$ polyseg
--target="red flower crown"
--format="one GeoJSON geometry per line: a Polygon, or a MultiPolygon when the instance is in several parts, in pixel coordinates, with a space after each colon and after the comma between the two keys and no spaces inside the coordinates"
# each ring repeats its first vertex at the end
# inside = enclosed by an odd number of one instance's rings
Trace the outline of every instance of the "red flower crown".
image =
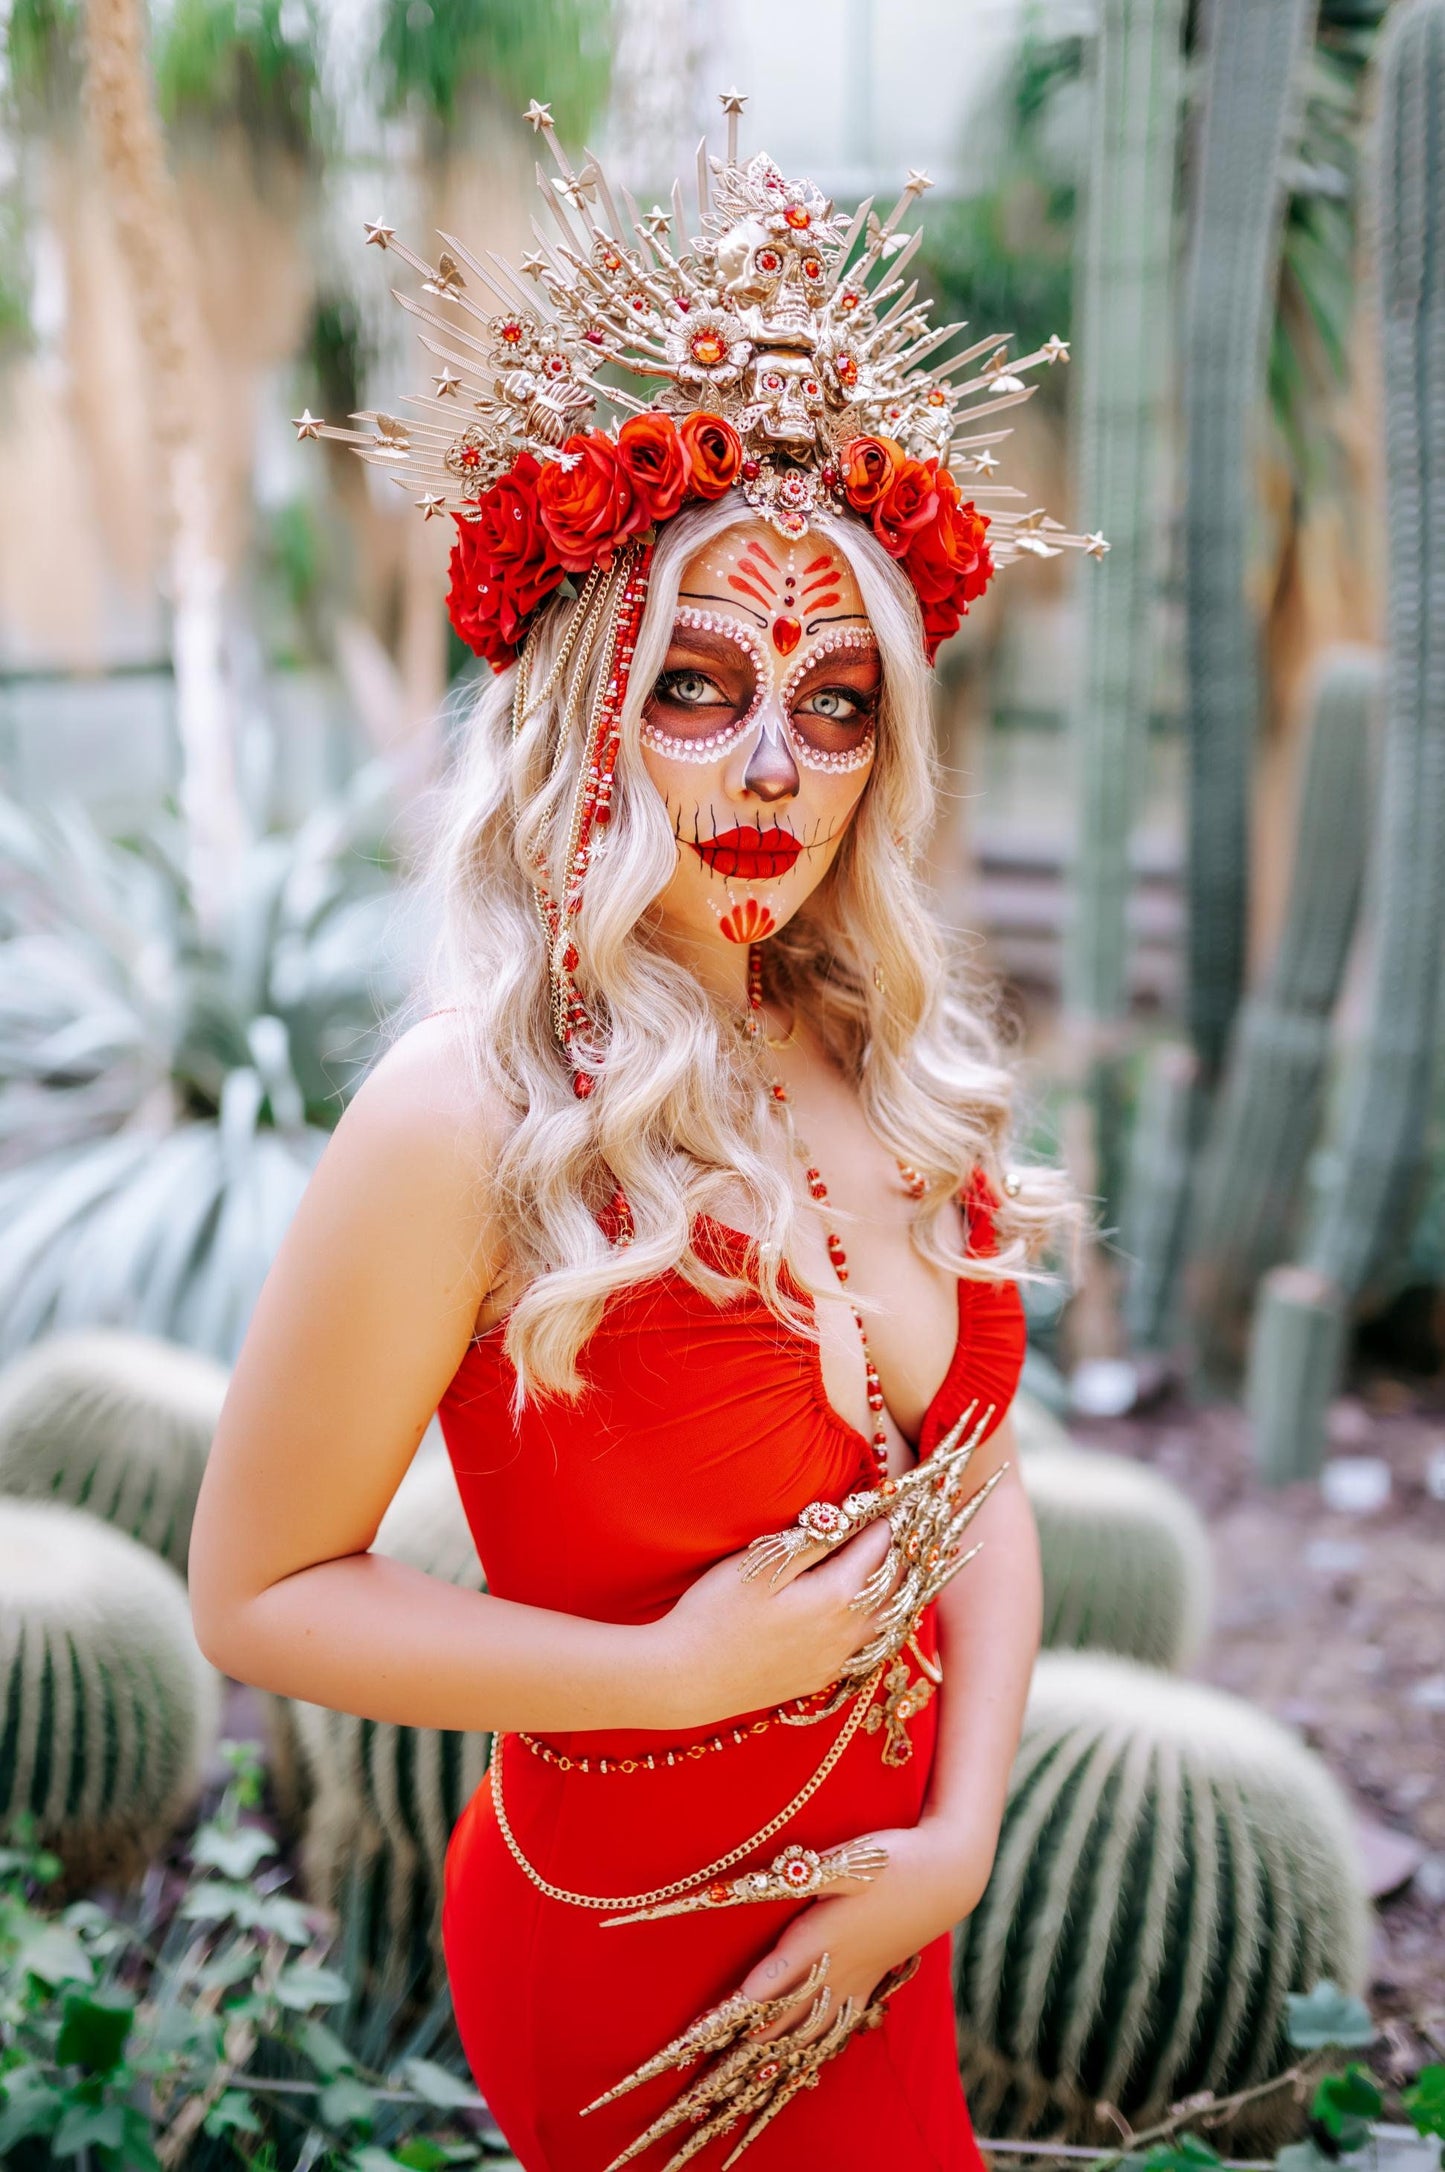
{"type": "MultiPolygon", "coordinates": [[[[695,409],[678,420],[659,410],[634,415],[622,423],[616,438],[599,429],[566,438],[561,458],[542,464],[526,450],[478,501],[475,514],[455,516],[458,533],[450,558],[449,617],[459,637],[499,673],[516,658],[536,611],[569,575],[608,565],[621,545],[672,518],[687,503],[715,501],[746,474],[743,441],[724,417],[695,409]]],[[[820,481],[867,523],[888,554],[900,562],[918,595],[928,662],[987,586],[994,569],[986,538],[988,519],[963,495],[940,459],[914,459],[891,437],[857,436],[841,448],[838,465],[824,469],[820,481]]]]}

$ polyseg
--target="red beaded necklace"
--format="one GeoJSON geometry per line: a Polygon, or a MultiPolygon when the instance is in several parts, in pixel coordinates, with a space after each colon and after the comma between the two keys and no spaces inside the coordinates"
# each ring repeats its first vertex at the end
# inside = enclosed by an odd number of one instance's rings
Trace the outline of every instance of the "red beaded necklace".
{"type": "MultiPolygon", "coordinates": [[[[867,1397],[873,1425],[871,1448],[877,1478],[880,1484],[888,1478],[888,1435],[881,1418],[885,1405],[880,1379],[872,1358],[863,1317],[857,1306],[850,1304],[862,1347],[866,1375],[867,1397]]],[[[763,976],[761,945],[750,945],[748,961],[748,1033],[755,1038],[762,1034],[763,976]]],[[[793,1144],[804,1164],[804,1177],[810,1197],[825,1209],[829,1194],[823,1176],[793,1133],[793,1144]]],[[[847,1255],[840,1236],[825,1224],[824,1233],[827,1252],[838,1282],[846,1288],[849,1278],[847,1255]]],[[[918,1172],[900,1161],[898,1165],[910,1198],[921,1199],[927,1185],[918,1172]]],[[[791,1100],[783,1082],[775,1077],[769,1084],[774,1104],[788,1114],[791,1100]]]]}

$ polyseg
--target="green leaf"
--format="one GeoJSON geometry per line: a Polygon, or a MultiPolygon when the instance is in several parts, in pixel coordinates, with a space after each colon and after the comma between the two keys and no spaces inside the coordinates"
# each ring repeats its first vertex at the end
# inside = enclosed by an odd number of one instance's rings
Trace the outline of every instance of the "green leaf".
{"type": "Polygon", "coordinates": [[[1312,2115],[1339,2144],[1343,2152],[1359,2149],[1370,2139],[1371,2123],[1383,2110],[1382,2094],[1372,2075],[1360,2064],[1352,2062],[1342,2074],[1323,2077],[1317,2086],[1311,2106],[1312,2115]]]}
{"type": "Polygon", "coordinates": [[[409,2172],[440,2172],[441,2167],[475,2163],[483,2154],[477,2146],[465,2143],[445,2144],[437,2142],[426,2136],[413,2136],[397,2145],[396,2155],[401,2164],[407,2167],[409,2172]]]}
{"type": "Polygon", "coordinates": [[[123,2109],[124,2141],[111,2162],[112,2152],[101,2152],[105,2172],[164,2172],[154,2146],[152,2123],[147,2114],[135,2106],[127,2104],[123,2109]]]}
{"type": "Polygon", "coordinates": [[[1187,2132],[1170,2141],[1156,2144],[1138,2160],[1142,2172],[1204,2172],[1204,2168],[1218,2166],[1223,2162],[1217,2152],[1206,2142],[1192,2133],[1187,2132]]]}
{"type": "Polygon", "coordinates": [[[1346,2049],[1364,2048],[1373,2043],[1377,2032],[1366,2007],[1359,1999],[1346,1994],[1328,1979],[1317,1984],[1308,1994],[1287,1994],[1289,2042],[1299,2050],[1316,2050],[1333,2046],[1346,2049]]]}
{"type": "Polygon", "coordinates": [[[63,2104],[61,2092],[51,2084],[33,2067],[17,2067],[10,2070],[0,2082],[0,2162],[4,2162],[8,2151],[20,2141],[51,2132],[59,2119],[63,2104]]]}
{"type": "Polygon", "coordinates": [[[103,1989],[92,1992],[72,1992],[65,1996],[55,2058],[63,2065],[78,2065],[95,2074],[109,2074],[120,2061],[135,2017],[135,2003],[128,1995],[116,1989],[103,1989]]]}
{"type": "Polygon", "coordinates": [[[65,2108],[51,2143],[52,2154],[58,2157],[74,2156],[91,2146],[117,2149],[123,2145],[125,2129],[122,2106],[118,2103],[94,2104],[87,2102],[72,2102],[65,2108]]]}
{"type": "Polygon", "coordinates": [[[315,2006],[344,2003],[350,1995],[350,1988],[345,1978],[336,1971],[321,1967],[292,1964],[280,1972],[275,1985],[275,1994],[280,2004],[292,2010],[305,2011],[315,2006]]]}
{"type": "Polygon", "coordinates": [[[345,2043],[318,2019],[310,2017],[295,2029],[294,2040],[297,2047],[322,2076],[328,2079],[342,2073],[354,2071],[357,2061],[345,2043]]]}
{"type": "Polygon", "coordinates": [[[224,2092],[205,2117],[203,2123],[205,2132],[212,2137],[236,2131],[259,2135],[263,2130],[263,2123],[255,2110],[250,2095],[240,2089],[232,2089],[224,2092]]]}
{"type": "Polygon", "coordinates": [[[403,2081],[434,2107],[444,2109],[477,2105],[477,2094],[474,2083],[425,2058],[411,2057],[404,2062],[400,2071],[403,2081]]]}
{"type": "Polygon", "coordinates": [[[253,1911],[252,1917],[255,1927],[279,1937],[287,1944],[301,1946],[308,1944],[315,1934],[315,1924],[310,1913],[303,1905],[280,1894],[266,1896],[253,1911]]]}
{"type": "Polygon", "coordinates": [[[260,1954],[256,1946],[247,1939],[239,1939],[223,1949],[199,1971],[196,1980],[202,1988],[226,1990],[255,1975],[260,1963],[260,1954]]]}
{"type": "Polygon", "coordinates": [[[1415,2083],[1403,2093],[1401,2100],[1407,2117],[1420,2134],[1445,2137],[1445,2064],[1431,2064],[1422,2069],[1415,2083]]]}
{"type": "Polygon", "coordinates": [[[408,2161],[377,2145],[366,2144],[350,2152],[347,2162],[354,2172],[404,2172],[408,2161]]]}
{"type": "Polygon", "coordinates": [[[277,1842],[260,1826],[240,1826],[228,1831],[214,1824],[202,1828],[196,1836],[191,1853],[196,1864],[217,1869],[233,1881],[249,1878],[263,1861],[277,1852],[277,1842]]]}
{"type": "Polygon", "coordinates": [[[17,1967],[53,1987],[67,1981],[94,1982],[94,1966],[82,1942],[74,1931],[61,1924],[33,1917],[22,1934],[16,1960],[17,1967]]]}
{"type": "Polygon", "coordinates": [[[329,2083],[319,2096],[317,2106],[321,2121],[329,2127],[338,2128],[356,2124],[369,2124],[373,2118],[377,2101],[375,2092],[350,2076],[341,2076],[329,2083]]]}

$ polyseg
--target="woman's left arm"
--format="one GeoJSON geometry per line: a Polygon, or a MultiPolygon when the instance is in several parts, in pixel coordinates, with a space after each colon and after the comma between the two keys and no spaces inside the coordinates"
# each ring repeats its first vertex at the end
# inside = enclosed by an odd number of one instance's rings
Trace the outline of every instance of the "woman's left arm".
{"type": "Polygon", "coordinates": [[[794,1918],[772,1951],[757,1964],[742,1986],[752,1997],[774,1997],[828,1953],[833,2013],[846,1998],[864,2002],[888,1970],[952,1927],[976,1906],[992,1868],[1042,1620],[1042,1585],[1036,1528],[1017,1467],[1012,1425],[1006,1421],[977,1452],[969,1476],[980,1486],[1005,1462],[1008,1467],[968,1536],[982,1542],[978,1555],[945,1587],[936,1608],[942,1673],[936,1751],[919,1825],[870,1835],[888,1852],[888,1865],[868,1884],[851,1884],[824,1895],[794,1918]]]}

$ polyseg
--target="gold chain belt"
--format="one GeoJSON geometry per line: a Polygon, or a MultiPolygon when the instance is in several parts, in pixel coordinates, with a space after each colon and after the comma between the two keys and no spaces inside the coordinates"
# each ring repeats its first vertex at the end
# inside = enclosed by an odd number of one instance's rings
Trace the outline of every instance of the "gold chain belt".
{"type": "Polygon", "coordinates": [[[502,1762],[504,1735],[495,1736],[490,1769],[491,1794],[499,1830],[514,1861],[530,1882],[548,1898],[587,1909],[616,1913],[654,1906],[715,1879],[756,1852],[797,1815],[828,1778],[862,1725],[884,1674],[879,1665],[864,1681],[838,1734],[813,1774],[781,1811],[739,1845],[697,1871],[641,1894],[618,1896],[587,1895],[562,1888],[545,1879],[523,1852],[510,1825],[503,1794],[502,1762]]]}

